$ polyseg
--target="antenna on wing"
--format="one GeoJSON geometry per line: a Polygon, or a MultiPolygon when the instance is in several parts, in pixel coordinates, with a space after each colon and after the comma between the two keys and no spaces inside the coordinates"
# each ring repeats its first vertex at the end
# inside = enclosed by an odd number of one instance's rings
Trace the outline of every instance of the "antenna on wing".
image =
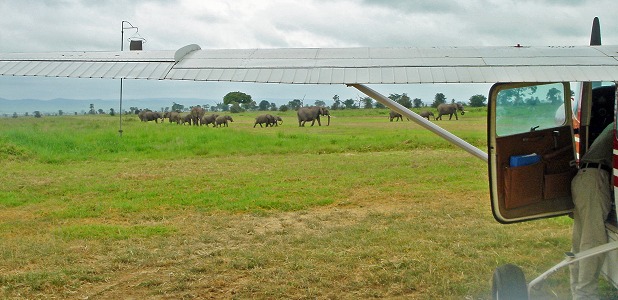
{"type": "Polygon", "coordinates": [[[593,20],[590,42],[590,46],[600,46],[601,44],[600,21],[599,23],[599,17],[595,17],[593,20]]]}
{"type": "MultiPolygon", "coordinates": [[[[585,109],[579,107],[575,110],[580,110],[580,113],[574,115],[575,121],[579,123],[579,133],[587,133],[589,126],[587,120],[589,121],[591,114],[591,106],[585,109]]],[[[598,17],[594,17],[593,21],[590,39],[590,46],[600,46],[601,44],[600,22],[598,17]]],[[[582,82],[580,85],[580,100],[591,97],[592,92],[592,88],[601,86],[602,82],[582,82]]],[[[579,134],[579,142],[577,151],[579,156],[580,156],[587,152],[588,148],[588,134],[579,134]]],[[[580,104],[576,103],[575,105],[579,106],[580,104]]]]}
{"type": "MultiPolygon", "coordinates": [[[[590,40],[590,46],[600,46],[601,44],[600,22],[598,17],[594,17],[593,21],[590,40]]],[[[593,82],[592,85],[593,89],[595,87],[601,86],[603,84],[600,82],[593,82]]]]}

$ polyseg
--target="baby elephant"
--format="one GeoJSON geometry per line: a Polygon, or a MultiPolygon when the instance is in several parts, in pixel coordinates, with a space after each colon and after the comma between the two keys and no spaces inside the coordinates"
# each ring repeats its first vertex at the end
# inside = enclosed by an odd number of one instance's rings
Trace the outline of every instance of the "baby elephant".
{"type": "Polygon", "coordinates": [[[275,126],[277,126],[282,125],[282,121],[283,122],[281,117],[279,116],[274,116],[275,122],[275,126]]]}
{"type": "Polygon", "coordinates": [[[434,116],[433,112],[429,111],[422,111],[419,115],[430,120],[429,118],[430,116],[434,118],[435,121],[435,116],[434,116]]]}
{"type": "Polygon", "coordinates": [[[220,127],[220,125],[225,125],[223,126],[228,127],[228,121],[230,122],[234,122],[231,116],[227,115],[223,116],[218,116],[215,120],[215,125],[216,127],[220,127]]]}

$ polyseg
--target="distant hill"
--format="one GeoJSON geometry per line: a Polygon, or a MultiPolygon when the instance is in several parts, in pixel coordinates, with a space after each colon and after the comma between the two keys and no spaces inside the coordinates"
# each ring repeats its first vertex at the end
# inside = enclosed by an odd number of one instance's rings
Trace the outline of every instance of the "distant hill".
{"type": "MultiPolygon", "coordinates": [[[[74,114],[76,111],[79,115],[90,110],[90,104],[94,104],[95,111],[101,109],[109,114],[111,107],[117,112],[119,111],[119,99],[114,100],[92,99],[87,100],[67,99],[57,99],[47,100],[31,99],[9,100],[0,98],[0,116],[5,115],[13,115],[14,112],[20,115],[27,113],[31,114],[35,111],[39,111],[44,114],[55,114],[62,110],[64,114],[74,114]]],[[[130,107],[137,107],[141,109],[148,108],[152,110],[161,110],[172,106],[174,102],[185,106],[186,107],[200,105],[214,105],[222,100],[184,98],[180,99],[162,98],[154,98],[150,99],[123,99],[123,110],[129,110],[130,107]]]]}
{"type": "MultiPolygon", "coordinates": [[[[63,98],[49,100],[29,99],[11,100],[0,98],[0,117],[5,116],[10,116],[16,113],[20,115],[27,113],[32,115],[34,111],[38,111],[44,114],[57,114],[61,109],[64,114],[82,114],[88,112],[90,108],[90,104],[94,104],[94,108],[97,112],[101,108],[105,113],[109,113],[112,107],[117,113],[119,110],[119,99],[61,99],[63,98]]],[[[188,98],[147,98],[145,99],[123,99],[123,110],[128,111],[130,107],[136,107],[140,109],[148,109],[160,111],[170,107],[176,103],[189,107],[198,105],[211,107],[223,100],[188,98]]],[[[283,99],[267,98],[256,101],[258,103],[263,100],[279,105],[286,104],[291,100],[283,99]]],[[[312,99],[304,99],[310,105],[316,100],[312,99]]]]}

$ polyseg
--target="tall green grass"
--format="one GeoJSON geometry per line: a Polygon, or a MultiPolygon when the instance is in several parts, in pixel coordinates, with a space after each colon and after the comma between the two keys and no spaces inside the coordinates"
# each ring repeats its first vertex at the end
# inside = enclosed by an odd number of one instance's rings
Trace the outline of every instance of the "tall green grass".
{"type": "MultiPolygon", "coordinates": [[[[6,159],[36,159],[41,162],[54,163],[89,160],[107,160],[121,158],[135,160],[159,158],[172,159],[195,156],[216,157],[234,155],[305,153],[328,153],[406,150],[421,148],[437,149],[451,147],[445,142],[428,138],[432,135],[409,122],[387,122],[387,110],[333,111],[332,126],[298,128],[293,111],[283,115],[285,125],[273,128],[253,128],[253,115],[247,114],[234,116],[235,120],[228,128],[199,127],[166,123],[160,124],[139,122],[136,116],[124,116],[122,139],[118,133],[119,116],[75,116],[35,118],[0,119],[0,146],[0,155],[6,159]],[[340,127],[339,118],[344,118],[346,125],[340,127]]],[[[481,134],[460,129],[463,138],[478,146],[482,146],[485,142],[481,134]]]]}

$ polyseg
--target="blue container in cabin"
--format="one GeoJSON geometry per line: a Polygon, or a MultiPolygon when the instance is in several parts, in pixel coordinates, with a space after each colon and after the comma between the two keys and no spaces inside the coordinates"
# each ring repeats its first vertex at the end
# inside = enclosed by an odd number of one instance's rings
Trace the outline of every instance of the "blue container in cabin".
{"type": "Polygon", "coordinates": [[[541,156],[535,153],[531,153],[533,154],[511,156],[510,159],[510,167],[515,167],[531,165],[540,161],[541,156]]]}

